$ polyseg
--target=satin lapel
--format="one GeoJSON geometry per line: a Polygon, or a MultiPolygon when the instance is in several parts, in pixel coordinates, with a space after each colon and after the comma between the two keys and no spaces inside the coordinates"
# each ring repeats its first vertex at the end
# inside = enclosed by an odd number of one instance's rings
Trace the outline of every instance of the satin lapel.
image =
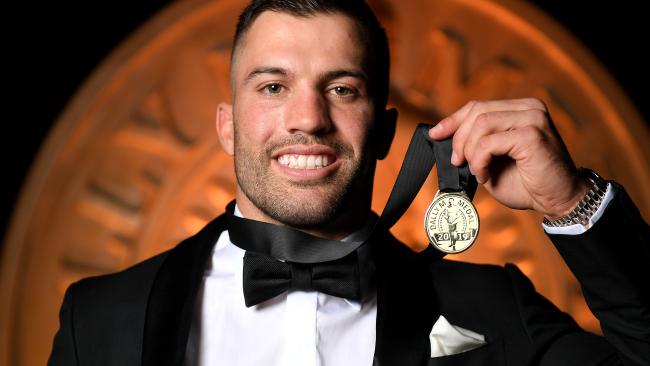
{"type": "Polygon", "coordinates": [[[428,263],[441,258],[432,247],[421,253],[415,253],[391,236],[382,248],[378,257],[377,268],[377,328],[376,345],[373,366],[410,365],[425,365],[430,356],[429,334],[435,320],[439,315],[428,263]]]}
{"type": "Polygon", "coordinates": [[[221,215],[207,225],[197,234],[183,241],[171,251],[160,268],[150,292],[145,323],[143,345],[142,366],[183,365],[185,353],[197,292],[201,284],[206,265],[218,236],[225,228],[225,216],[221,215]]]}

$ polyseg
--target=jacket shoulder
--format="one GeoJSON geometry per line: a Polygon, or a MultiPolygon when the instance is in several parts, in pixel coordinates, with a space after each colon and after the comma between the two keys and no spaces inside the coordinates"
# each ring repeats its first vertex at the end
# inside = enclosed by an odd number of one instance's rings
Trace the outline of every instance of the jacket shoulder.
{"type": "Polygon", "coordinates": [[[83,326],[87,324],[96,327],[103,321],[108,328],[114,326],[116,321],[127,323],[144,314],[150,290],[158,270],[170,251],[166,251],[129,267],[119,272],[84,278],[74,283],[68,288],[66,296],[69,296],[74,308],[74,317],[80,327],[76,330],[83,332],[83,326]]]}
{"type": "Polygon", "coordinates": [[[125,297],[137,298],[143,296],[143,289],[150,286],[158,270],[169,252],[168,250],[131,266],[118,272],[84,278],[74,283],[70,287],[74,294],[75,303],[79,303],[79,301],[89,301],[100,304],[120,299],[125,301],[125,297]]]}
{"type": "Polygon", "coordinates": [[[164,252],[116,273],[84,278],[70,285],[66,291],[60,313],[60,328],[56,335],[49,364],[70,364],[73,357],[80,364],[135,365],[141,351],[143,328],[149,294],[157,272],[169,252],[164,252]]]}
{"type": "Polygon", "coordinates": [[[215,237],[224,229],[223,216],[219,216],[194,235],[185,239],[174,247],[118,272],[85,278],[80,280],[69,287],[68,292],[77,309],[88,309],[87,311],[92,313],[104,308],[108,311],[114,311],[113,306],[139,305],[144,309],[148,300],[149,294],[162,268],[166,262],[182,260],[197,253],[197,247],[207,240],[210,248],[215,237]]]}

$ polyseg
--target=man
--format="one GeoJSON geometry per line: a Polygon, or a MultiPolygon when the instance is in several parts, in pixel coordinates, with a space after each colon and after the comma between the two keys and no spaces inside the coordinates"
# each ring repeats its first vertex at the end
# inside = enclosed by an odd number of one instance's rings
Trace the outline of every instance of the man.
{"type": "MultiPolygon", "coordinates": [[[[358,272],[359,296],[351,299],[308,289],[316,278],[306,277],[302,263],[272,263],[289,266],[295,287],[267,299],[252,301],[257,292],[247,292],[248,262],[265,259],[241,248],[251,241],[273,241],[261,233],[239,233],[248,239],[235,241],[231,215],[221,216],[175,248],[117,274],[81,280],[68,288],[61,310],[61,327],[55,339],[49,365],[218,365],[350,365],[547,364],[650,364],[650,310],[646,283],[650,254],[648,228],[620,185],[585,179],[576,169],[552,124],[543,101],[524,99],[469,102],[428,132],[433,141],[453,136],[452,164],[467,163],[479,182],[498,201],[511,208],[536,210],[550,221],[544,228],[583,286],[588,303],[601,322],[606,337],[588,334],[541,296],[517,268],[477,265],[432,259],[430,252],[413,253],[386,232],[351,254],[358,272]],[[602,189],[598,207],[584,209],[585,224],[556,228],[586,196],[602,189]]],[[[239,17],[231,61],[232,105],[218,105],[216,126],[221,146],[234,157],[238,185],[234,215],[275,225],[270,230],[298,229],[314,236],[346,242],[364,240],[376,218],[369,212],[376,159],[385,158],[392,140],[397,116],[395,109],[385,110],[388,87],[388,50],[384,33],[366,5],[359,1],[273,0],[252,2],[239,17]]]]}

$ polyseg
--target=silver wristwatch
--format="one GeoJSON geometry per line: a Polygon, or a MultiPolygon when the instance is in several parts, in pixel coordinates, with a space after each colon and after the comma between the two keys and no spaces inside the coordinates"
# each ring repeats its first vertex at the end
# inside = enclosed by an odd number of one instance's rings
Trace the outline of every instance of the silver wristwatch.
{"type": "Polygon", "coordinates": [[[591,169],[585,168],[578,168],[578,174],[585,178],[590,183],[590,188],[585,196],[569,214],[554,220],[549,220],[545,217],[542,222],[549,227],[560,227],[569,226],[577,224],[587,225],[590,219],[599,207],[605,196],[607,189],[607,182],[591,169]]]}

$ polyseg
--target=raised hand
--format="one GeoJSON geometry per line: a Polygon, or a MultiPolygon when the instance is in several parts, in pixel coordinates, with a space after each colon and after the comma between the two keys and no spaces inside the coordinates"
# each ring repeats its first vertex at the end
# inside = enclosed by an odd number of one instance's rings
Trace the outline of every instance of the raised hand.
{"type": "Polygon", "coordinates": [[[552,219],[568,214],[585,194],[588,188],[586,181],[577,175],[577,170],[565,146],[553,124],[546,106],[541,100],[533,98],[504,100],[470,101],[453,114],[445,118],[429,131],[429,138],[440,140],[453,136],[452,164],[459,166],[467,162],[472,173],[477,179],[496,200],[510,208],[521,209],[532,209],[552,219]]]}

